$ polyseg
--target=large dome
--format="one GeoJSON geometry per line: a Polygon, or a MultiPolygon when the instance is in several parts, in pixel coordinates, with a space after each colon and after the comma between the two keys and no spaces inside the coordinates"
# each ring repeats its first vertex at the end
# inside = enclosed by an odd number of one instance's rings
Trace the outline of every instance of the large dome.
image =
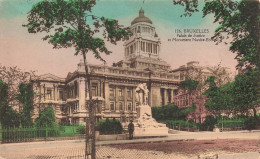
{"type": "Polygon", "coordinates": [[[133,25],[140,22],[144,22],[152,24],[152,21],[148,18],[145,16],[144,15],[144,10],[141,8],[139,12],[139,16],[134,19],[131,23],[131,25],[133,25]]]}

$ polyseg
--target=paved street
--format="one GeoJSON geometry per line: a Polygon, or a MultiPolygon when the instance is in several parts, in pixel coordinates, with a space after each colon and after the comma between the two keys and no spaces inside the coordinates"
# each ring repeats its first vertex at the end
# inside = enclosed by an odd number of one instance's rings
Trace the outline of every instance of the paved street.
{"type": "MultiPolygon", "coordinates": [[[[152,138],[129,140],[103,141],[97,141],[97,158],[134,158],[132,159],[141,158],[154,159],[158,158],[167,159],[167,158],[171,159],[198,158],[197,155],[188,155],[176,153],[166,153],[159,151],[146,151],[139,149],[120,149],[112,147],[111,144],[119,144],[134,143],[161,142],[169,141],[174,140],[212,139],[253,139],[260,140],[260,132],[258,131],[249,132],[247,131],[214,133],[215,132],[183,132],[173,131],[174,134],[170,134],[168,137],[160,138],[152,138]]],[[[84,158],[84,140],[68,140],[66,141],[57,141],[39,142],[25,143],[3,144],[0,145],[0,158],[11,159],[21,158],[22,159],[29,158],[34,159],[57,158],[84,158]]],[[[245,159],[243,158],[252,159],[256,159],[260,158],[258,151],[253,152],[242,153],[220,152],[205,152],[200,155],[203,156],[213,156],[217,153],[219,158],[224,159],[245,159]]]]}

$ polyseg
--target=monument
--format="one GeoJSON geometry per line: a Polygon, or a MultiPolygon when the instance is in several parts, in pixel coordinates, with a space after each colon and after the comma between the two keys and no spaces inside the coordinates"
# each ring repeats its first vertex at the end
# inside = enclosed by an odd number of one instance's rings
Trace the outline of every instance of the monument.
{"type": "Polygon", "coordinates": [[[166,124],[159,123],[153,118],[152,117],[151,107],[148,104],[148,99],[149,91],[147,88],[146,82],[138,85],[135,91],[136,91],[136,98],[139,106],[137,108],[137,117],[134,121],[135,128],[134,135],[137,136],[167,136],[168,134],[168,129],[166,126],[166,124]]]}

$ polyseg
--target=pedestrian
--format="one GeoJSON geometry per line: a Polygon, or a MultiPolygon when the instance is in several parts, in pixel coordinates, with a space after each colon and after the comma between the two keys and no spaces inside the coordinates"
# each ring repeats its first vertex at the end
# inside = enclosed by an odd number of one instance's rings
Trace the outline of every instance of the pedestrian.
{"type": "Polygon", "coordinates": [[[132,140],[133,139],[134,125],[132,120],[131,120],[128,126],[129,135],[129,139],[132,140]]]}

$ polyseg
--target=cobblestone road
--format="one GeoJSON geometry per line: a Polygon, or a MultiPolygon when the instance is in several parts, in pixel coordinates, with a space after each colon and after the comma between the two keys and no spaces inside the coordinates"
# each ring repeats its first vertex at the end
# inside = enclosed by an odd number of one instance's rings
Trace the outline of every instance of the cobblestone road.
{"type": "MultiPolygon", "coordinates": [[[[75,146],[71,147],[66,146],[63,146],[59,147],[54,147],[44,148],[17,150],[6,152],[3,154],[1,154],[2,157],[8,159],[18,159],[16,158],[23,159],[83,159],[84,157],[84,146],[75,146]]],[[[100,159],[104,159],[108,158],[115,159],[121,158],[119,159],[158,159],[156,158],[165,159],[183,159],[189,157],[178,154],[166,154],[162,152],[147,151],[137,150],[133,150],[123,149],[125,150],[110,147],[108,146],[98,146],[97,149],[97,158],[100,159]]]]}
{"type": "MultiPolygon", "coordinates": [[[[121,144],[123,145],[132,142],[138,143],[157,142],[159,141],[164,142],[171,140],[175,140],[206,139],[220,139],[218,138],[227,139],[233,138],[244,139],[254,139],[259,141],[260,132],[238,132],[216,133],[209,132],[197,133],[184,133],[178,132],[178,134],[171,135],[166,138],[154,138],[131,140],[102,141],[98,141],[97,152],[97,159],[105,159],[109,158],[114,159],[196,159],[199,157],[196,155],[186,155],[176,152],[172,153],[165,153],[160,151],[156,151],[139,149],[123,149],[120,147],[114,147],[108,144],[112,143],[117,144],[121,144]]],[[[0,159],[64,159],[80,159],[84,158],[84,140],[72,141],[58,141],[26,143],[0,144],[0,159]]],[[[219,159],[260,159],[259,151],[251,152],[236,153],[226,152],[204,152],[200,155],[209,156],[213,156],[218,153],[219,159]]]]}

